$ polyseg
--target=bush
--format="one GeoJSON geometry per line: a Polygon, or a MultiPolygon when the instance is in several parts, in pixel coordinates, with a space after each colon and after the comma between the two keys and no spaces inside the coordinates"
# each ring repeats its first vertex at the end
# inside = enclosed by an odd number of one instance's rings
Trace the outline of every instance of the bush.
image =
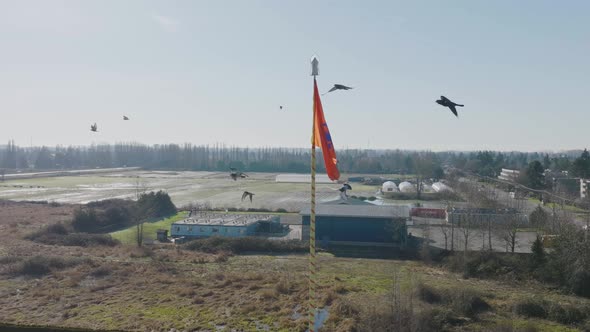
{"type": "Polygon", "coordinates": [[[89,259],[69,258],[55,257],[37,256],[31,257],[24,260],[13,270],[13,274],[17,275],[38,276],[46,275],[53,271],[59,270],[85,263],[89,263],[89,259]]]}
{"type": "Polygon", "coordinates": [[[420,283],[417,288],[417,291],[419,299],[427,303],[437,303],[441,302],[441,296],[438,291],[431,287],[422,283],[420,283]]]}
{"type": "Polygon", "coordinates": [[[191,241],[184,245],[185,249],[210,253],[229,252],[235,254],[247,252],[306,252],[308,248],[307,244],[299,240],[288,240],[284,241],[280,240],[272,240],[264,238],[248,237],[238,238],[210,237],[208,238],[198,239],[191,241]]]}
{"type": "Polygon", "coordinates": [[[573,273],[570,278],[569,282],[571,290],[575,295],[586,297],[590,297],[590,272],[586,270],[579,266],[573,273]]]}
{"type": "Polygon", "coordinates": [[[85,247],[102,245],[103,246],[114,246],[120,243],[119,241],[112,239],[111,235],[105,234],[71,233],[69,228],[63,224],[59,223],[50,225],[36,232],[31,233],[24,238],[36,242],[50,245],[73,246],[80,246],[85,247]]]}
{"type": "Polygon", "coordinates": [[[519,315],[527,317],[531,317],[540,318],[544,319],[548,317],[547,309],[545,309],[546,303],[542,301],[540,301],[533,299],[526,299],[518,302],[514,305],[514,312],[519,315]]]}
{"type": "Polygon", "coordinates": [[[40,241],[36,241],[37,239],[50,235],[65,235],[69,233],[69,231],[66,227],[66,226],[60,223],[56,223],[58,224],[53,224],[45,227],[40,230],[37,231],[32,233],[25,236],[25,239],[38,242],[42,242],[40,241]]]}
{"type": "Polygon", "coordinates": [[[131,226],[134,222],[137,207],[136,203],[130,200],[114,199],[88,203],[85,209],[79,209],[74,212],[74,217],[72,221],[72,226],[74,230],[79,232],[100,233],[110,232],[119,229],[125,228],[131,226]]]}
{"type": "Polygon", "coordinates": [[[72,233],[62,237],[61,243],[56,243],[66,246],[79,246],[83,247],[100,246],[115,246],[121,243],[117,240],[113,239],[110,235],[106,234],[96,234],[76,233],[72,233]]]}
{"type": "Polygon", "coordinates": [[[449,296],[451,301],[451,307],[457,312],[469,317],[472,317],[479,313],[490,309],[490,305],[484,300],[478,292],[468,289],[458,289],[447,295],[449,296]]]}
{"type": "Polygon", "coordinates": [[[142,214],[148,217],[164,217],[169,216],[174,214],[178,211],[175,206],[172,202],[170,197],[167,192],[161,191],[155,192],[145,193],[140,196],[137,203],[138,207],[142,214]]]}
{"type": "Polygon", "coordinates": [[[572,305],[567,305],[563,306],[556,303],[549,305],[548,314],[550,320],[558,322],[562,324],[575,324],[582,323],[586,319],[587,315],[584,311],[577,307],[572,305]]]}

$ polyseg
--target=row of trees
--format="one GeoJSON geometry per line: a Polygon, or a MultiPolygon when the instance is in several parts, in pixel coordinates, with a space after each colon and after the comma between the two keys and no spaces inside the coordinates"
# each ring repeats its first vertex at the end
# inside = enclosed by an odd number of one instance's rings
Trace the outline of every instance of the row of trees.
{"type": "MultiPolygon", "coordinates": [[[[33,169],[38,170],[136,166],[151,169],[196,170],[226,170],[230,166],[249,171],[272,172],[308,172],[310,167],[310,154],[308,149],[294,148],[249,148],[229,147],[222,144],[210,145],[175,144],[149,145],[134,143],[120,143],[113,145],[38,147],[20,147],[10,140],[7,145],[0,148],[0,168],[8,170],[19,169],[33,169]]],[[[339,165],[342,172],[355,173],[389,173],[416,174],[419,167],[427,166],[426,176],[431,177],[441,172],[443,166],[450,166],[487,176],[497,176],[502,168],[524,169],[531,161],[538,161],[543,167],[558,170],[570,170],[577,174],[590,175],[590,157],[586,151],[581,160],[570,154],[553,155],[534,153],[480,151],[476,152],[425,152],[394,150],[372,150],[344,149],[338,151],[339,165]]],[[[323,166],[318,162],[320,172],[323,166]]]]}

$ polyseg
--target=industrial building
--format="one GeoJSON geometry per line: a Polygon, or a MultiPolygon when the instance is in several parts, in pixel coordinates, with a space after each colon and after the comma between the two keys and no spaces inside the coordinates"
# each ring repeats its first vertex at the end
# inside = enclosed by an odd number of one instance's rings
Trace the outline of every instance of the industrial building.
{"type": "Polygon", "coordinates": [[[268,230],[273,228],[272,225],[280,226],[280,220],[278,216],[268,215],[250,215],[198,212],[190,217],[172,224],[170,233],[172,238],[192,238],[216,236],[231,237],[239,237],[256,235],[260,229],[268,230]]]}
{"type": "MultiPolygon", "coordinates": [[[[318,204],[316,208],[316,238],[320,246],[326,246],[331,244],[338,245],[388,246],[405,246],[407,236],[406,222],[409,217],[409,206],[348,205],[344,204],[318,204]]],[[[310,207],[306,207],[300,212],[303,226],[303,238],[309,238],[310,212],[310,207]]]]}
{"type": "Polygon", "coordinates": [[[492,223],[492,225],[501,225],[511,223],[515,223],[520,225],[524,225],[528,224],[528,217],[526,214],[522,213],[515,209],[509,208],[490,209],[482,208],[454,208],[448,212],[448,222],[459,226],[468,224],[475,227],[484,224],[492,223]]]}

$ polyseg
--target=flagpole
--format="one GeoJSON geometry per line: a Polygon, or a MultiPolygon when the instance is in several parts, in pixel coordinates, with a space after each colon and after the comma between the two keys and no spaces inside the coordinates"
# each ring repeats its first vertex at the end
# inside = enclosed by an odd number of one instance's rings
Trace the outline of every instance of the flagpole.
{"type": "Polygon", "coordinates": [[[309,280],[309,331],[314,332],[317,307],[316,300],[316,274],[317,270],[316,261],[316,219],[316,214],[315,210],[316,206],[316,161],[315,130],[316,124],[315,89],[316,77],[319,73],[318,66],[318,61],[315,55],[312,59],[312,75],[314,78],[314,102],[312,128],[311,153],[311,200],[310,223],[310,235],[309,280]]]}

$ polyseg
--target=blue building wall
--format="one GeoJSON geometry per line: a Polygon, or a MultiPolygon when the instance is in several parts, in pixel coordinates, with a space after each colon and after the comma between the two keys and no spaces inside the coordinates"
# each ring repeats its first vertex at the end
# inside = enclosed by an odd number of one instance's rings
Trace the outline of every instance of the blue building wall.
{"type": "Polygon", "coordinates": [[[248,225],[233,226],[215,225],[181,224],[174,223],[171,227],[171,237],[208,237],[212,236],[235,237],[251,236],[255,234],[257,223],[255,223],[248,225]]]}
{"type": "MultiPolygon", "coordinates": [[[[407,229],[404,219],[380,218],[365,218],[351,217],[329,216],[316,216],[316,238],[319,242],[332,241],[363,242],[395,243],[400,241],[395,241],[392,232],[392,227],[388,225],[394,222],[397,224],[396,230],[399,234],[394,237],[400,239],[403,243],[407,236],[407,229]]],[[[310,225],[310,216],[302,216],[302,223],[307,226],[310,225]]]]}

